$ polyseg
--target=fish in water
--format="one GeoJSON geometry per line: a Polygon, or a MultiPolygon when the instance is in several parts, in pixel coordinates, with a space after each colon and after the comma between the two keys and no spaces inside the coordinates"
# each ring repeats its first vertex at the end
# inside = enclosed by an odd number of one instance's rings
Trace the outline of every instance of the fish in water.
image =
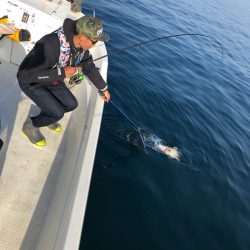
{"type": "Polygon", "coordinates": [[[151,132],[144,129],[136,129],[127,135],[127,141],[132,144],[136,146],[142,151],[146,153],[147,153],[146,147],[149,147],[159,152],[179,161],[180,159],[180,154],[177,148],[175,147],[171,147],[164,145],[161,139],[151,132]]]}
{"type": "Polygon", "coordinates": [[[162,153],[169,156],[170,157],[177,160],[178,162],[180,159],[180,154],[177,148],[178,147],[171,147],[164,145],[160,143],[158,144],[157,145],[157,146],[162,153]]]}
{"type": "Polygon", "coordinates": [[[133,130],[133,132],[129,133],[127,136],[127,141],[131,144],[135,145],[139,150],[144,152],[147,153],[146,149],[144,144],[142,135],[139,129],[135,129],[137,130],[133,130]]]}

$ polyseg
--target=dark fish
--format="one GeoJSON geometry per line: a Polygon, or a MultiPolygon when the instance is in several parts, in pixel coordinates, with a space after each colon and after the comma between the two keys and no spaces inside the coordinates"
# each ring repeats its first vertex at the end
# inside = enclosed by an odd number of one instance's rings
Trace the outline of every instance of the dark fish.
{"type": "Polygon", "coordinates": [[[131,144],[135,145],[140,151],[145,152],[146,152],[145,146],[143,142],[143,138],[139,129],[137,129],[127,135],[127,141],[131,144]]]}

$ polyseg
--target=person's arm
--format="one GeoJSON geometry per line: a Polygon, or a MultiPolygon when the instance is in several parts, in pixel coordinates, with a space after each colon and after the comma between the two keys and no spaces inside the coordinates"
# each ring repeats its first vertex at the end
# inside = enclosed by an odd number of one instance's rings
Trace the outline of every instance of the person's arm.
{"type": "Polygon", "coordinates": [[[42,39],[37,43],[33,49],[26,57],[19,68],[18,75],[19,80],[24,84],[36,84],[43,83],[47,82],[49,84],[55,81],[63,81],[65,77],[65,73],[63,68],[57,68],[56,65],[59,57],[59,53],[57,53],[56,49],[59,44],[56,40],[50,39],[42,39]]]}
{"type": "Polygon", "coordinates": [[[94,85],[95,85],[103,99],[105,100],[103,101],[109,102],[110,98],[110,94],[108,90],[108,86],[106,82],[104,80],[99,72],[99,70],[95,65],[92,60],[93,60],[92,56],[90,55],[88,51],[87,51],[82,63],[81,63],[83,75],[84,73],[94,85]]]}
{"type": "Polygon", "coordinates": [[[102,92],[99,92],[101,97],[102,97],[104,101],[108,103],[110,100],[110,94],[108,90],[108,89],[102,92]]]}
{"type": "Polygon", "coordinates": [[[86,51],[82,62],[81,63],[83,75],[84,73],[89,79],[96,87],[98,90],[102,92],[108,89],[108,87],[106,83],[99,72],[99,70],[95,65],[92,60],[93,60],[92,56],[90,55],[88,51],[86,51]]]}

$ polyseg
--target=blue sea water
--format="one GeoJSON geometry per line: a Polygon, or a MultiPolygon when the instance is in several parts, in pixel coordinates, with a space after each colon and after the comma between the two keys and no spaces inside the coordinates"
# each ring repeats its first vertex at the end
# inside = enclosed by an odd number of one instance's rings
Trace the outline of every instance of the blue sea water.
{"type": "MultiPolygon", "coordinates": [[[[112,37],[107,46],[108,52],[150,39],[161,36],[184,33],[200,33],[213,37],[223,45],[223,61],[220,47],[214,40],[203,37],[183,37],[159,41],[135,48],[121,54],[109,58],[108,82],[113,102],[135,123],[152,131],[169,145],[178,147],[182,154],[180,163],[156,152],[146,155],[118,135],[120,131],[125,131],[130,128],[123,116],[110,104],[105,105],[104,113],[89,196],[80,249],[89,250],[180,250],[184,249],[199,250],[250,250],[250,244],[250,125],[250,28],[250,1],[244,0],[233,1],[167,0],[122,0],[96,1],[92,2],[97,14],[104,22],[105,30],[112,37]]],[[[83,7],[85,13],[91,5],[91,1],[85,1],[83,7]]]]}

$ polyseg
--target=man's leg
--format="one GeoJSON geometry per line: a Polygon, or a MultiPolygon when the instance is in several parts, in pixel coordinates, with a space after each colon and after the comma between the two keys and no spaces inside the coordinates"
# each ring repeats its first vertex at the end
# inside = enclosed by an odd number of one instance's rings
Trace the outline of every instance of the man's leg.
{"type": "Polygon", "coordinates": [[[25,87],[27,86],[20,85],[21,88],[26,95],[38,106],[41,110],[40,114],[31,118],[34,126],[36,127],[40,127],[47,126],[56,122],[62,118],[65,112],[65,108],[64,107],[59,100],[45,87],[35,88],[25,87]]]}
{"type": "Polygon", "coordinates": [[[60,102],[57,99],[49,90],[44,87],[33,89],[27,86],[20,84],[20,86],[23,91],[41,110],[40,115],[32,117],[28,116],[23,126],[23,131],[33,144],[40,146],[45,146],[46,144],[45,137],[40,133],[39,127],[47,126],[56,122],[62,118],[64,114],[64,108],[60,102]]]}
{"type": "Polygon", "coordinates": [[[72,93],[63,82],[58,83],[60,84],[54,85],[50,85],[48,88],[52,95],[56,97],[56,98],[60,103],[64,109],[64,113],[72,111],[77,108],[78,104],[78,102],[74,95],[72,93]]]}
{"type": "MultiPolygon", "coordinates": [[[[63,82],[59,83],[61,84],[55,85],[50,85],[48,88],[48,89],[57,99],[62,105],[64,109],[64,112],[68,112],[74,110],[78,105],[78,103],[74,95],[69,90],[63,82]]],[[[61,125],[57,122],[48,126],[50,129],[56,132],[60,132],[62,130],[61,125]]]]}

